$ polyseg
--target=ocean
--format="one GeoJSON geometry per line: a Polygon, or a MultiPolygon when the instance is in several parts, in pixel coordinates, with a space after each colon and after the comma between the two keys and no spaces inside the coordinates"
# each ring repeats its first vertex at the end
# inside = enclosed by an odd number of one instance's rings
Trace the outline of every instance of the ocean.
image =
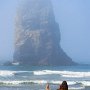
{"type": "Polygon", "coordinates": [[[68,84],[69,88],[69,90],[90,90],[90,66],[88,65],[84,66],[86,65],[82,65],[78,66],[0,66],[0,90],[45,90],[45,86],[47,82],[48,84],[49,82],[51,90],[57,90],[57,89],[62,82],[62,81],[66,80],[68,84]]]}

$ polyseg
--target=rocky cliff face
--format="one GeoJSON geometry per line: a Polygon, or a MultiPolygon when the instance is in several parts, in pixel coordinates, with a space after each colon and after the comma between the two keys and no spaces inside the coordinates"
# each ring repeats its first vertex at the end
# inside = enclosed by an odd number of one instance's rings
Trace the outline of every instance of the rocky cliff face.
{"type": "Polygon", "coordinates": [[[56,23],[53,11],[52,5],[50,1],[51,0],[23,0],[25,1],[19,8],[17,12],[15,28],[15,44],[14,61],[12,62],[18,62],[22,65],[55,65],[71,65],[75,64],[65,53],[61,48],[60,45],[60,32],[58,23],[56,23]]]}

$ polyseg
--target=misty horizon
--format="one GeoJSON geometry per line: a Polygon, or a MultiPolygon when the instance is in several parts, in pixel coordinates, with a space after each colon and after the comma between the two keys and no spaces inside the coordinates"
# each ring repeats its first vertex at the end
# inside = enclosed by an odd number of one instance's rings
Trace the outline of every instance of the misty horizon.
{"type": "MultiPolygon", "coordinates": [[[[90,7],[89,5],[90,1],[88,0],[87,1],[81,0],[80,1],[76,0],[70,1],[71,0],[66,1],[66,0],[61,1],[57,0],[57,1],[52,0],[52,2],[54,10],[56,20],[59,24],[59,26],[61,34],[61,43],[60,43],[62,48],[67,54],[68,56],[72,58],[73,61],[81,63],[90,63],[90,44],[89,40],[90,36],[90,29],[89,25],[90,21],[90,10],[89,12],[90,7]]],[[[17,0],[7,0],[9,1],[2,0],[4,1],[0,1],[1,2],[0,9],[1,12],[0,17],[0,50],[0,58],[1,62],[3,60],[8,61],[6,60],[11,60],[13,59],[14,45],[14,35],[15,25],[14,27],[15,17],[16,13],[18,5],[19,5],[19,1],[17,0]]]]}

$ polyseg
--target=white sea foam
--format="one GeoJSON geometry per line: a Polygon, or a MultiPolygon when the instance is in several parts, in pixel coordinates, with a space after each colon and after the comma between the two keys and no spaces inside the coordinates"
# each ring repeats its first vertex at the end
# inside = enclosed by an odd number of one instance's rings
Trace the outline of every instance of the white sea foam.
{"type": "MultiPolygon", "coordinates": [[[[15,86],[15,85],[25,85],[25,84],[46,84],[46,83],[50,83],[50,84],[57,84],[57,85],[60,85],[62,83],[62,81],[53,81],[53,80],[52,81],[47,81],[47,80],[21,80],[21,81],[20,80],[17,80],[17,81],[15,80],[15,81],[11,81],[11,80],[10,81],[0,81],[0,85],[5,85],[5,86],[8,86],[8,85],[14,85],[15,86]]],[[[90,86],[90,81],[77,81],[75,82],[75,81],[67,81],[68,85],[70,85],[69,88],[71,90],[72,88],[73,90],[75,89],[78,90],[78,89],[84,89],[85,88],[85,86],[90,86]],[[79,87],[72,87],[71,85],[76,85],[77,84],[77,82],[82,84],[79,87]],[[71,87],[70,86],[71,86],[71,87]]]]}
{"type": "Polygon", "coordinates": [[[90,86],[90,81],[82,81],[81,83],[85,86],[90,86]]]}
{"type": "Polygon", "coordinates": [[[5,77],[9,76],[13,76],[18,73],[30,72],[28,71],[16,71],[4,70],[0,70],[0,76],[5,77]]]}
{"type": "Polygon", "coordinates": [[[48,82],[45,80],[23,80],[19,81],[21,80],[13,81],[9,80],[11,81],[0,81],[0,84],[9,85],[13,85],[26,84],[32,83],[37,84],[46,84],[48,82]]]}
{"type": "Polygon", "coordinates": [[[20,64],[19,62],[14,62],[16,63],[13,63],[11,64],[16,66],[20,64]]]}
{"type": "Polygon", "coordinates": [[[43,70],[41,71],[35,71],[33,72],[35,76],[36,75],[47,75],[58,74],[62,76],[63,77],[71,77],[69,78],[73,77],[77,78],[90,77],[90,72],[81,72],[67,71],[55,71],[47,70],[43,70]]]}
{"type": "MultiPolygon", "coordinates": [[[[54,84],[61,84],[62,82],[63,81],[58,81],[53,80],[49,81],[49,83],[54,84]]],[[[74,81],[67,81],[68,85],[75,85],[77,83],[74,81]]]]}
{"type": "Polygon", "coordinates": [[[13,76],[15,72],[15,71],[4,70],[0,70],[0,76],[4,76],[2,77],[9,76],[13,76]]]}
{"type": "MultiPolygon", "coordinates": [[[[36,84],[44,84],[48,83],[55,84],[61,84],[62,82],[63,81],[58,81],[50,80],[52,81],[42,80],[23,80],[19,81],[21,80],[13,81],[9,80],[11,81],[0,81],[0,84],[12,85],[25,84],[33,83],[36,84]]],[[[72,85],[76,84],[76,82],[70,81],[68,81],[68,85],[72,85]]]]}
{"type": "Polygon", "coordinates": [[[81,90],[86,88],[83,86],[81,87],[70,87],[69,90],[81,90]]]}
{"type": "Polygon", "coordinates": [[[55,71],[47,70],[43,70],[41,71],[35,71],[33,72],[35,76],[36,75],[42,75],[55,74],[60,74],[60,71],[55,71]]]}

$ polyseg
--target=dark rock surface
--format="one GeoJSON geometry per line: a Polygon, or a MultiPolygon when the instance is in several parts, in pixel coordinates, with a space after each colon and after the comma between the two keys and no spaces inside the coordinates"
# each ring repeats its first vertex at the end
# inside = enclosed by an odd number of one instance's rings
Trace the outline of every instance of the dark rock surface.
{"type": "Polygon", "coordinates": [[[66,54],[61,48],[60,45],[60,31],[58,23],[56,23],[53,11],[53,8],[51,3],[50,0],[23,0],[26,1],[22,3],[19,8],[17,12],[15,27],[15,44],[14,61],[12,62],[18,62],[22,65],[55,65],[73,65],[75,64],[66,54]]]}

